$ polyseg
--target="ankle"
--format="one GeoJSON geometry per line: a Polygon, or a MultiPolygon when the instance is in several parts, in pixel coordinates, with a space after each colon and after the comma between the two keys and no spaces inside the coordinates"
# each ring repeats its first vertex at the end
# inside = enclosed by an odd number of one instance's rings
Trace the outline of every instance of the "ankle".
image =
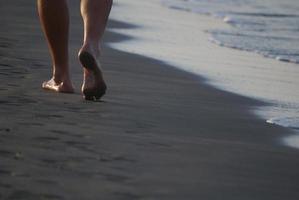
{"type": "Polygon", "coordinates": [[[70,79],[69,70],[68,72],[68,67],[60,67],[56,65],[57,66],[54,66],[53,74],[53,78],[55,82],[60,83],[70,79]]]}
{"type": "Polygon", "coordinates": [[[79,52],[79,55],[82,51],[86,51],[90,53],[94,56],[98,58],[100,55],[100,48],[98,44],[93,42],[87,42],[83,44],[79,52]]]}
{"type": "Polygon", "coordinates": [[[70,80],[70,78],[68,74],[69,73],[62,73],[64,74],[57,73],[53,73],[53,80],[57,83],[65,82],[70,80]]]}

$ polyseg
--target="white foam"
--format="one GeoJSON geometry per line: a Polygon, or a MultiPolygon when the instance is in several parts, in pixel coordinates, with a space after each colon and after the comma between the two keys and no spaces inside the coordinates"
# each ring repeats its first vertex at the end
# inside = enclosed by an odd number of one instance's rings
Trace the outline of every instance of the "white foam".
{"type": "Polygon", "coordinates": [[[298,129],[299,131],[299,125],[298,127],[299,122],[299,118],[298,116],[294,116],[292,117],[288,117],[272,118],[267,120],[267,123],[280,125],[281,126],[294,129],[298,129]]]}
{"type": "Polygon", "coordinates": [[[225,16],[223,19],[224,22],[226,23],[230,23],[231,24],[236,23],[236,20],[229,16],[225,16]]]}

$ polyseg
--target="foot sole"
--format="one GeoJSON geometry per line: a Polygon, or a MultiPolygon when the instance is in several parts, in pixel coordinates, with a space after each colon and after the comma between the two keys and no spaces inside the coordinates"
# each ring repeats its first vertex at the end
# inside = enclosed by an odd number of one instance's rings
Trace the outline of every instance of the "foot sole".
{"type": "MultiPolygon", "coordinates": [[[[89,71],[91,71],[95,77],[102,76],[102,74],[101,70],[98,65],[95,59],[90,53],[86,51],[83,51],[79,53],[79,59],[83,67],[89,71]]],[[[91,100],[91,101],[95,100],[99,100],[106,92],[107,87],[103,80],[102,79],[102,83],[91,88],[87,88],[83,89],[82,94],[83,92],[83,98],[86,100],[91,100]]]]}

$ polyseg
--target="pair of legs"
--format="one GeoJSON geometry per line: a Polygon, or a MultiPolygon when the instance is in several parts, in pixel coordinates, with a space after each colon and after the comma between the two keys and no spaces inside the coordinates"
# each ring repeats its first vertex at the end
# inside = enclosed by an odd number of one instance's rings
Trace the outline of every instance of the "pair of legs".
{"type": "MultiPolygon", "coordinates": [[[[81,0],[81,13],[84,24],[84,37],[83,44],[78,54],[79,59],[83,67],[83,78],[82,91],[84,98],[89,100],[98,99],[106,92],[106,85],[103,78],[102,73],[98,59],[100,55],[100,50],[99,45],[104,32],[112,4],[112,0],[81,0]]],[[[53,64],[53,75],[51,79],[43,83],[42,87],[53,91],[71,93],[74,91],[69,72],[68,44],[69,26],[69,13],[67,0],[37,0],[39,17],[48,43],[53,64]]]]}

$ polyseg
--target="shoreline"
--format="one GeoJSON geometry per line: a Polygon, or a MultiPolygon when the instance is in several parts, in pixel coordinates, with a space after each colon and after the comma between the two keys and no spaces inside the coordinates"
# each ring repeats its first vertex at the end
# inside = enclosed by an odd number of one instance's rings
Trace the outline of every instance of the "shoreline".
{"type": "MultiPolygon", "coordinates": [[[[160,2],[155,0],[145,3],[141,2],[137,3],[131,0],[126,0],[118,3],[111,18],[132,23],[141,27],[134,29],[112,28],[111,31],[125,35],[129,37],[134,38],[120,43],[111,43],[109,46],[116,49],[160,60],[179,69],[205,78],[205,82],[219,89],[265,102],[264,106],[256,107],[254,113],[263,118],[265,122],[270,121],[278,125],[289,128],[296,133],[296,127],[299,128],[298,114],[299,110],[299,96],[295,93],[297,85],[299,84],[297,76],[299,69],[297,65],[292,63],[284,63],[270,58],[266,58],[253,52],[245,51],[219,46],[210,41],[210,31],[215,30],[226,30],[232,28],[220,19],[209,16],[163,7],[160,2]],[[138,10],[138,19],[130,14],[134,10],[138,10]],[[153,16],[153,11],[157,13],[153,16]]],[[[282,138],[282,143],[286,138],[282,138]]],[[[299,148],[299,142],[296,147],[299,148]]]]}
{"type": "MultiPolygon", "coordinates": [[[[9,2],[3,12],[13,17],[1,19],[11,24],[6,33],[1,31],[1,38],[12,42],[10,46],[3,47],[1,64],[10,66],[1,77],[5,84],[1,86],[0,178],[0,198],[21,199],[70,199],[75,200],[114,199],[203,199],[272,199],[298,199],[299,195],[298,151],[275,142],[281,135],[290,133],[288,129],[269,125],[251,113],[250,109],[261,102],[220,90],[206,84],[204,79],[177,69],[160,61],[112,49],[105,45],[102,60],[104,71],[108,85],[108,92],[102,103],[84,102],[78,91],[71,95],[46,92],[40,88],[40,83],[49,76],[49,59],[46,45],[42,38],[38,22],[34,13],[34,2],[9,2]],[[31,26],[20,26],[23,24],[31,24],[31,26]],[[23,15],[16,15],[22,11],[23,15]]],[[[71,57],[75,55],[82,37],[80,15],[72,13],[72,22],[70,43],[71,57]]],[[[82,78],[82,70],[77,60],[71,59],[74,84],[79,88],[82,78]]],[[[105,42],[125,40],[126,36],[109,32],[105,36],[105,42]]],[[[109,26],[129,28],[132,26],[110,20],[109,26]]],[[[72,10],[78,10],[77,4],[71,4],[72,10]]]]}

